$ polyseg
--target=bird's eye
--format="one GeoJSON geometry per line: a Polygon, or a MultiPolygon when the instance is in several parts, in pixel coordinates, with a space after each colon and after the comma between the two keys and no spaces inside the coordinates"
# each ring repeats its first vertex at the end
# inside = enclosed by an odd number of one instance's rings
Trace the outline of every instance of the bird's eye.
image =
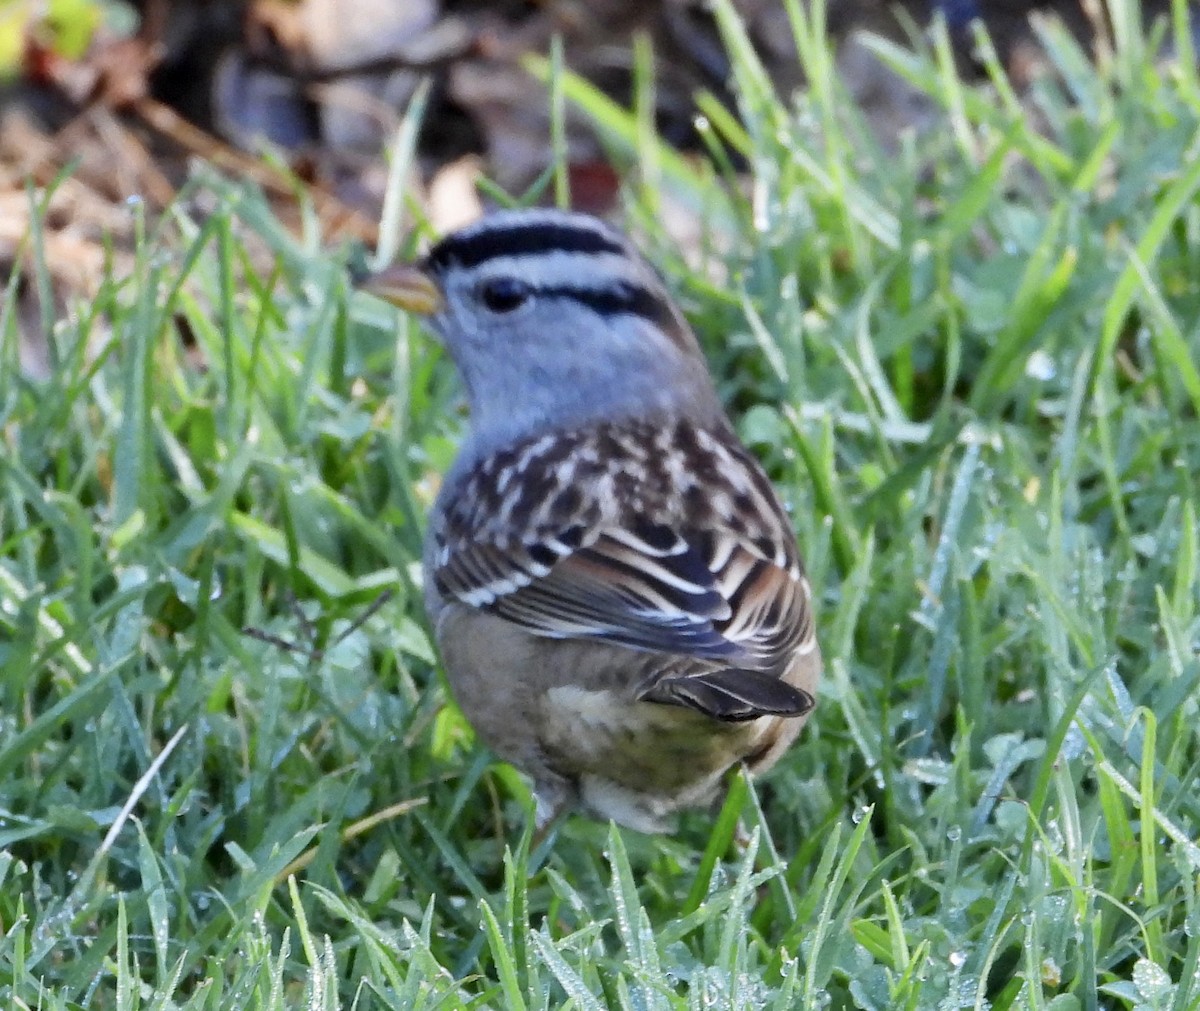
{"type": "Polygon", "coordinates": [[[527,284],[514,278],[499,277],[484,281],[479,292],[480,299],[487,309],[495,313],[509,313],[524,305],[531,295],[531,289],[527,284]]]}

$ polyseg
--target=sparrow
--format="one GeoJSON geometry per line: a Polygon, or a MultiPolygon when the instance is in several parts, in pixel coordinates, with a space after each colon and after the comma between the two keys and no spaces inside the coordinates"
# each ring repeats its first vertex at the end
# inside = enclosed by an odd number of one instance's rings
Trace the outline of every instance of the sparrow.
{"type": "Polygon", "coordinates": [[[810,588],[787,514],[760,464],[739,441],[717,395],[698,341],[660,276],[625,234],[588,214],[538,209],[496,212],[440,240],[416,263],[393,266],[365,280],[361,288],[424,317],[456,365],[468,401],[469,427],[429,516],[424,555],[424,600],[454,698],[484,743],[532,780],[539,830],[571,808],[648,833],[673,831],[677,813],[719,800],[727,771],[740,764],[755,774],[771,767],[794,741],[814,706],[821,666],[810,588]]]}

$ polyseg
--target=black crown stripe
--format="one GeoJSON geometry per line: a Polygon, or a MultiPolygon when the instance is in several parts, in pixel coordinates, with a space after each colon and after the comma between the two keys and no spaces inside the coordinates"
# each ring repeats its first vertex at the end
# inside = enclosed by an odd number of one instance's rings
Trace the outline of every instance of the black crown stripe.
{"type": "Polygon", "coordinates": [[[426,257],[426,265],[435,272],[445,271],[452,263],[470,269],[495,258],[555,252],[626,255],[626,249],[619,241],[597,229],[574,225],[531,221],[499,227],[486,227],[463,234],[452,234],[432,247],[426,257]]]}

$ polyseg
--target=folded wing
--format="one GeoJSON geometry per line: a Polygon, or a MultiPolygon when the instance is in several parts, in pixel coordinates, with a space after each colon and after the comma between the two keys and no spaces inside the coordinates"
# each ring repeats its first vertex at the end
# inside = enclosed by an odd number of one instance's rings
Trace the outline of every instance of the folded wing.
{"type": "Polygon", "coordinates": [[[647,700],[690,707],[722,720],[743,720],[765,715],[800,715],[813,707],[811,697],[779,679],[797,653],[814,648],[809,587],[790,551],[741,536],[728,529],[678,531],[661,524],[640,522],[588,531],[574,526],[530,542],[501,544],[468,540],[443,546],[433,572],[440,593],[514,622],[538,635],[562,639],[592,639],[699,661],[693,670],[675,663],[641,692],[647,700]]]}

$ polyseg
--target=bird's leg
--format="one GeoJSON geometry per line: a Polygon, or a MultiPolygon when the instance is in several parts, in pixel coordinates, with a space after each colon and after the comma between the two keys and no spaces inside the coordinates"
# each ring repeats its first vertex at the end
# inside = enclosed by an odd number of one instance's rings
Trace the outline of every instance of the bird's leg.
{"type": "Polygon", "coordinates": [[[559,811],[545,824],[535,829],[530,844],[531,848],[527,868],[528,873],[531,877],[540,868],[554,848],[558,832],[566,818],[569,808],[564,808],[559,811]]]}
{"type": "Polygon", "coordinates": [[[577,800],[577,790],[571,782],[563,777],[554,776],[539,778],[534,787],[535,809],[535,829],[531,840],[530,873],[539,867],[551,850],[559,827],[577,800]]]}

